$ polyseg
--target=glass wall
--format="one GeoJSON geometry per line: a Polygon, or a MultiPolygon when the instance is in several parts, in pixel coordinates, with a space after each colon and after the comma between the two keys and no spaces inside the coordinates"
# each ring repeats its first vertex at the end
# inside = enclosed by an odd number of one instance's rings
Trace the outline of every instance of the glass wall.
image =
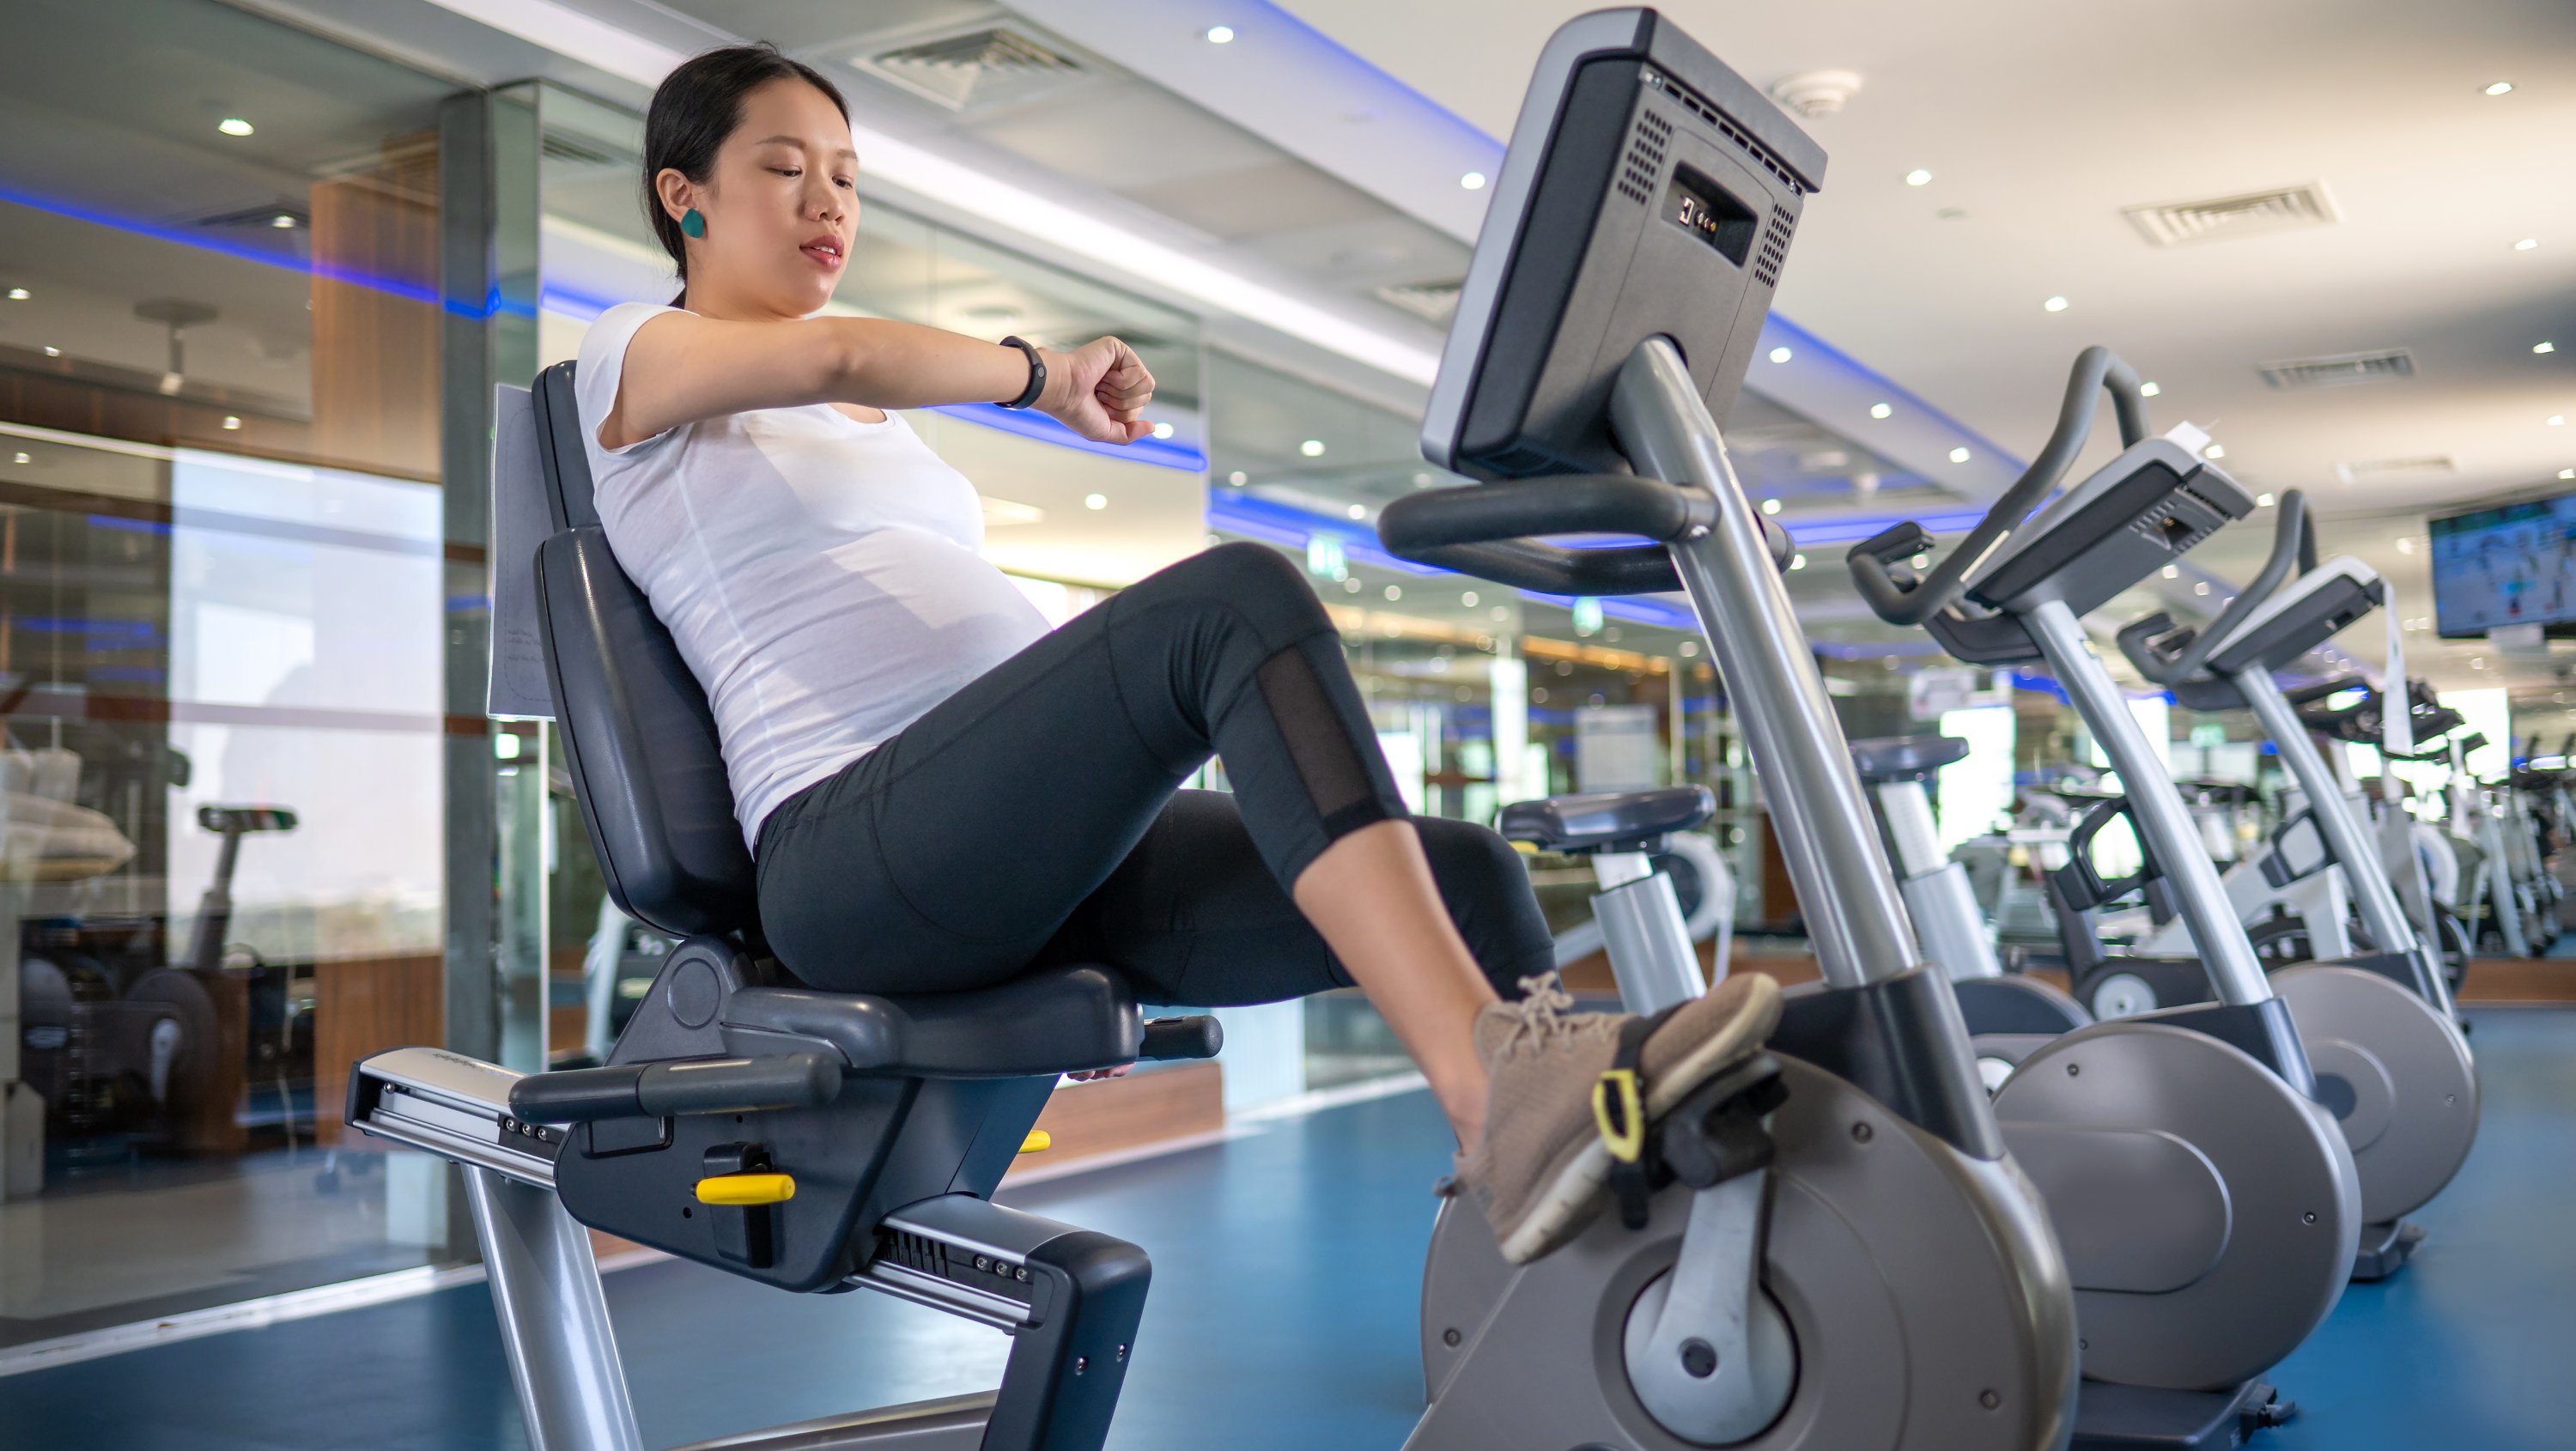
{"type": "Polygon", "coordinates": [[[27,0],[12,7],[0,59],[0,799],[0,1348],[436,1258],[448,1231],[436,1171],[339,1142],[338,1104],[345,1063],[382,1045],[440,1041],[443,937],[440,106],[452,86],[205,0],[27,0]]]}

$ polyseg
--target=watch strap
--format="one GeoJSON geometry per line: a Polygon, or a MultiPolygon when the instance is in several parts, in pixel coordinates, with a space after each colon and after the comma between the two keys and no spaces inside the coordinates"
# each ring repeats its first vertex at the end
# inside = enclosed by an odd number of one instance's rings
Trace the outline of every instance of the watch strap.
{"type": "Polygon", "coordinates": [[[1042,396],[1047,378],[1046,367],[1036,346],[1015,335],[1001,339],[1001,345],[1018,349],[1026,356],[1029,366],[1029,375],[1026,388],[1017,398],[1000,404],[1004,409],[1025,410],[1034,406],[1042,396]]]}

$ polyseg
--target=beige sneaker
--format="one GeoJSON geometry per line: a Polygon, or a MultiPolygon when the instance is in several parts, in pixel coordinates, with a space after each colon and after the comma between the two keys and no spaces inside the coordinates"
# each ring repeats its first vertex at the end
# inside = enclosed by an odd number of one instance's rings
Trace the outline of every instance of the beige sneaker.
{"type": "MultiPolygon", "coordinates": [[[[1491,1078],[1483,1140],[1457,1162],[1457,1180],[1487,1214],[1507,1262],[1526,1263],[1572,1239],[1604,1201],[1612,1157],[1594,1122],[1593,1087],[1614,1063],[1620,1027],[1629,1015],[1568,1013],[1573,1001],[1551,973],[1524,981],[1527,998],[1484,1007],[1474,1026],[1476,1046],[1491,1078]]],[[[1692,1091],[1756,1051],[1780,1020],[1780,992],[1772,978],[1750,973],[1726,977],[1705,996],[1680,1008],[1649,1037],[1639,1052],[1646,1119],[1656,1123],[1692,1091]]]]}

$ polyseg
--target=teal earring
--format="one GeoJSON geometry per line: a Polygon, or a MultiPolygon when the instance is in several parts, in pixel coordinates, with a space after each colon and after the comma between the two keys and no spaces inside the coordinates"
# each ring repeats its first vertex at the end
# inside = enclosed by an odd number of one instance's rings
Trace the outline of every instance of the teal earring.
{"type": "Polygon", "coordinates": [[[704,238],[706,226],[704,217],[698,209],[691,207],[680,220],[680,227],[685,235],[693,239],[704,238]]]}

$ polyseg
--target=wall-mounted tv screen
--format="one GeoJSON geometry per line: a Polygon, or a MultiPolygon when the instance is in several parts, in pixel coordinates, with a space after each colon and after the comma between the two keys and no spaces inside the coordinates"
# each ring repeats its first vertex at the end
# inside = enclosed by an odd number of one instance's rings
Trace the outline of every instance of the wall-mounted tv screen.
{"type": "Polygon", "coordinates": [[[2560,496],[2429,520],[2431,564],[2438,633],[2446,637],[2474,637],[2500,626],[2538,624],[2560,634],[2576,629],[2576,496],[2560,496]]]}

